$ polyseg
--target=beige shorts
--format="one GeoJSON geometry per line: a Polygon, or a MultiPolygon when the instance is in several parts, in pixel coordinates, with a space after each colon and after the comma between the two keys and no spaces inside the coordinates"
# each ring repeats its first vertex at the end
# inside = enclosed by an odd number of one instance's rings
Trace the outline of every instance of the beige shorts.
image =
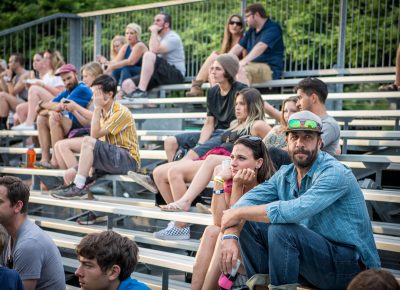
{"type": "Polygon", "coordinates": [[[249,64],[244,67],[246,74],[246,75],[248,79],[251,84],[256,83],[262,83],[266,81],[272,80],[272,71],[269,65],[265,63],[260,63],[250,62],[249,64]]]}

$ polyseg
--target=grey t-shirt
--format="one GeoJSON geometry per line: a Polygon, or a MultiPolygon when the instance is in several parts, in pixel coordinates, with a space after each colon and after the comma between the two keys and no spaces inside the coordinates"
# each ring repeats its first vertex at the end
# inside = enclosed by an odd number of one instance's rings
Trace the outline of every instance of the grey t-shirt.
{"type": "MultiPolygon", "coordinates": [[[[26,219],[18,231],[16,243],[13,252],[14,269],[18,272],[22,280],[37,280],[36,290],[65,290],[65,276],[60,252],[50,237],[41,229],[37,225],[26,219]]],[[[7,259],[8,255],[9,247],[5,247],[4,259],[7,259]]]]}
{"type": "Polygon", "coordinates": [[[185,63],[185,56],[182,41],[179,35],[174,31],[170,31],[162,37],[160,41],[160,44],[168,49],[168,53],[163,54],[158,55],[162,57],[171,65],[173,65],[183,74],[181,75],[185,76],[185,70],[186,72],[185,63]]]}
{"type": "Polygon", "coordinates": [[[335,119],[328,115],[324,115],[326,116],[321,117],[322,125],[322,134],[323,146],[322,151],[324,151],[328,153],[333,156],[335,155],[336,150],[339,146],[340,132],[340,128],[335,119]]]}

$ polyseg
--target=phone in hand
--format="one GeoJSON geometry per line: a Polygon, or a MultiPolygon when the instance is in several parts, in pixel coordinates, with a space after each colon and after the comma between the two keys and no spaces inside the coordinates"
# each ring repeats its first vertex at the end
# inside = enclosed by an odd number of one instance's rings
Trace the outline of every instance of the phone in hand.
{"type": "Polygon", "coordinates": [[[65,104],[69,104],[71,102],[68,100],[64,100],[63,103],[65,104]]]}

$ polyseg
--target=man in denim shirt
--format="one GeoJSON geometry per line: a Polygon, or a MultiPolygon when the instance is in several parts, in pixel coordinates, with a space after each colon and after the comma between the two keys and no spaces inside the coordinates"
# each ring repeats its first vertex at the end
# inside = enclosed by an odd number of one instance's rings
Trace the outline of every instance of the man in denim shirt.
{"type": "Polygon", "coordinates": [[[239,255],[239,232],[241,253],[248,276],[260,273],[269,274],[270,289],[279,286],[286,285],[287,290],[299,283],[306,283],[321,289],[344,289],[354,276],[364,269],[381,267],[373,237],[371,226],[362,192],[352,172],[330,155],[320,150],[322,142],[321,135],[322,122],[318,116],[308,111],[301,111],[289,117],[287,133],[288,151],[294,164],[284,166],[269,180],[251,190],[238,201],[232,209],[225,211],[222,220],[223,237],[220,260],[221,268],[228,273],[239,255]]]}

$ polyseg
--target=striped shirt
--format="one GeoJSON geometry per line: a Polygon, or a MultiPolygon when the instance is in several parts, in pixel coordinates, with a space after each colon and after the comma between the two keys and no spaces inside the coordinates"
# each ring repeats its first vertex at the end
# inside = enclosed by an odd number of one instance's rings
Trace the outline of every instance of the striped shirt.
{"type": "Polygon", "coordinates": [[[355,246],[362,261],[368,268],[380,268],[380,262],[373,236],[371,225],[362,191],[350,169],[325,152],[320,152],[317,158],[307,173],[302,179],[300,189],[297,184],[297,171],[293,164],[283,166],[267,181],[257,186],[243,196],[233,207],[267,204],[266,213],[271,223],[293,223],[300,224],[317,233],[332,242],[355,246]]]}
{"type": "Polygon", "coordinates": [[[109,111],[106,115],[101,117],[100,121],[101,127],[107,130],[108,134],[101,138],[101,140],[113,145],[123,148],[128,150],[131,156],[137,163],[140,168],[140,158],[138,140],[133,116],[129,110],[129,109],[117,102],[114,102],[111,107],[109,111]]]}

